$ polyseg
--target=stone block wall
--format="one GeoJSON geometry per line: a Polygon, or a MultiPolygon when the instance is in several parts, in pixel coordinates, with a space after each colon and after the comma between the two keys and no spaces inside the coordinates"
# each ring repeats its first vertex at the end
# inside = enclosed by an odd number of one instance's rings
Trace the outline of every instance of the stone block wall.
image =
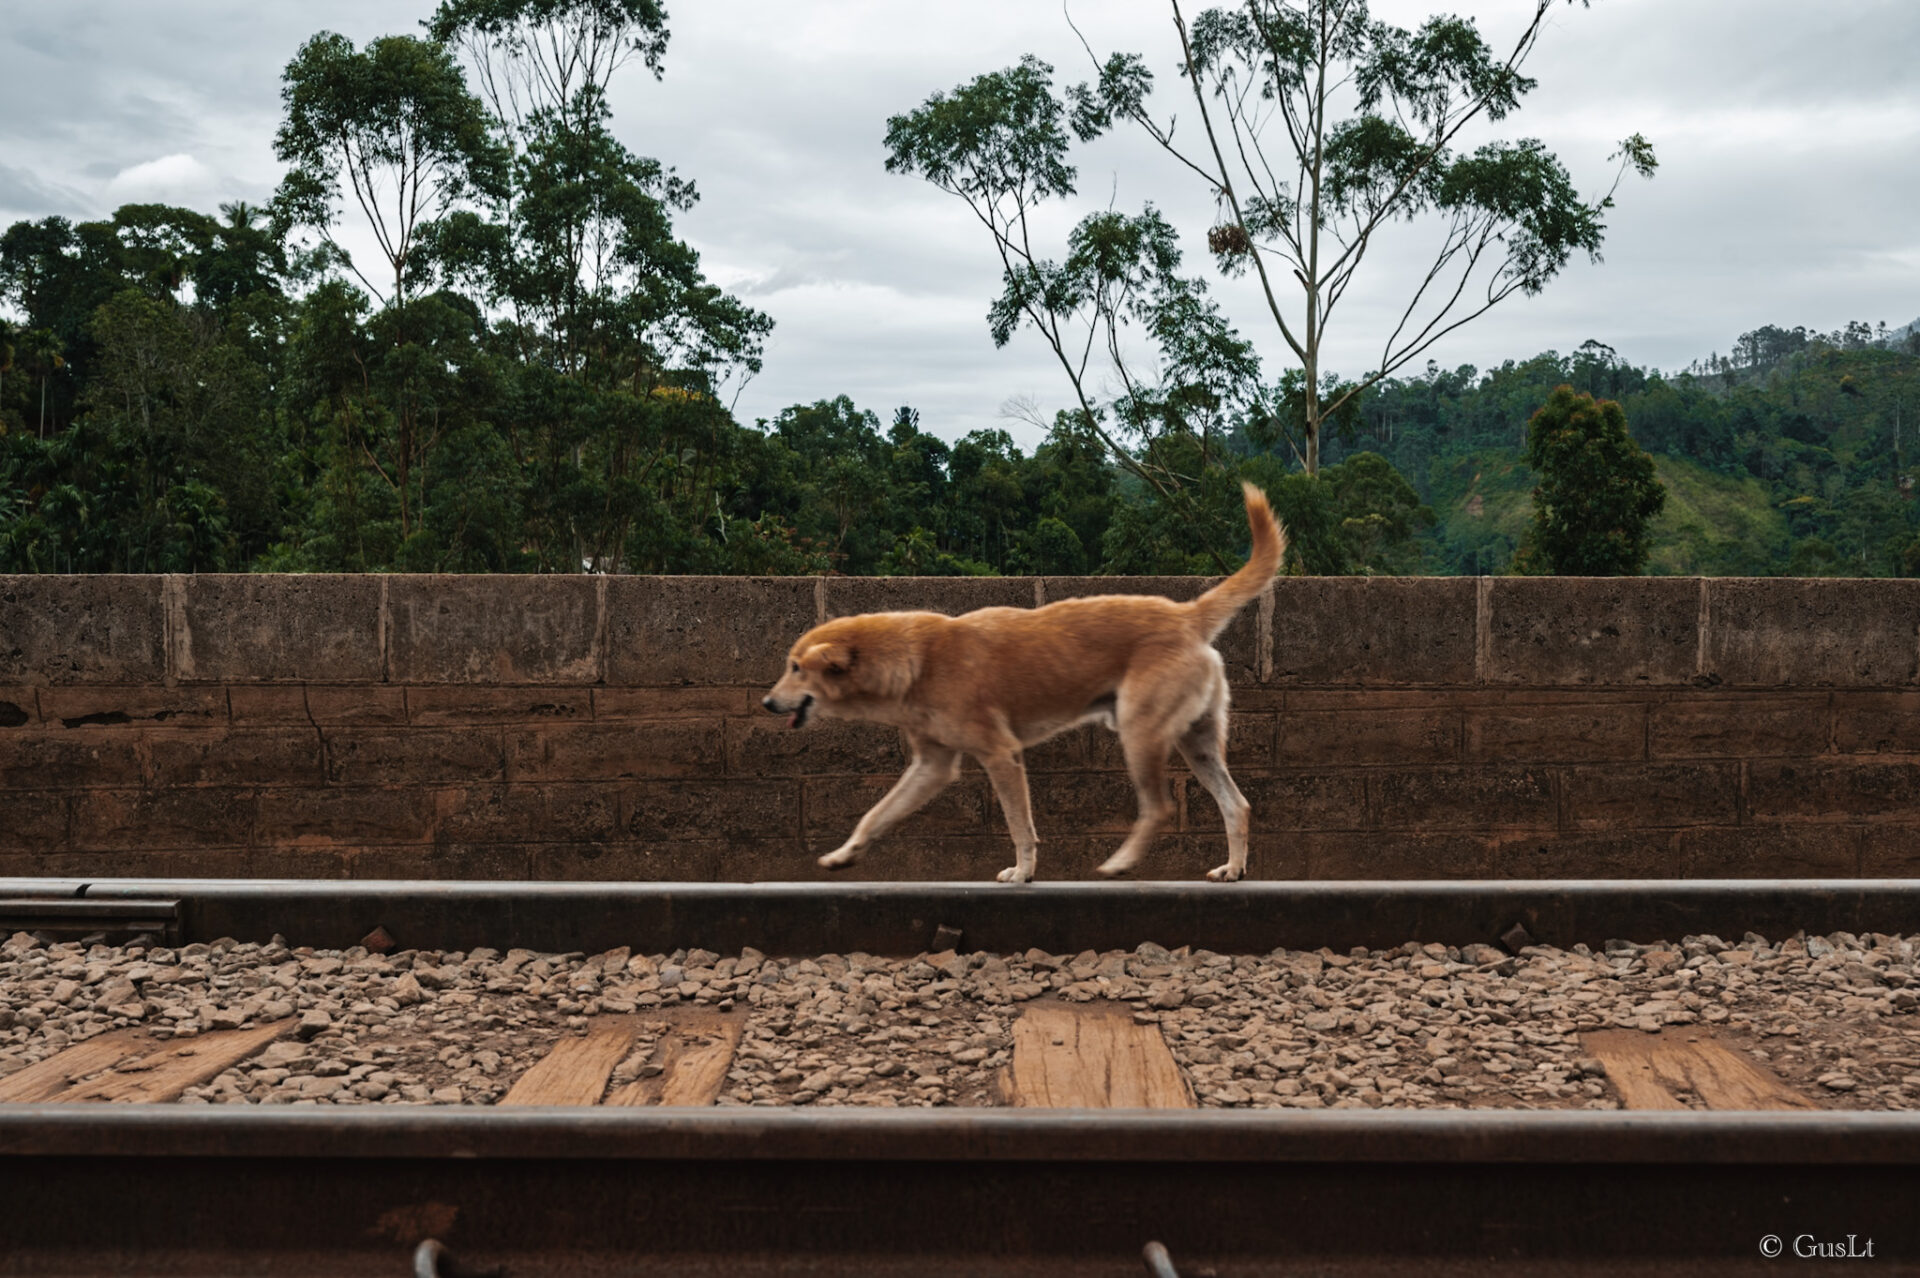
{"type": "MultiPolygon", "coordinates": [[[[813,579],[254,575],[0,578],[0,875],[751,880],[824,878],[811,857],[835,846],[905,763],[892,730],[824,721],[796,733],[757,706],[793,637],[820,618],[885,608],[966,609],[1112,591],[1189,595],[1208,583],[1191,579],[813,579]]],[[[1906,876],[1920,871],[1920,581],[1478,579],[1281,579],[1220,638],[1236,695],[1229,763],[1255,809],[1251,873],[1262,878],[1906,876]]],[[[1086,877],[1122,836],[1135,808],[1112,735],[1086,728],[1029,752],[1043,878],[1086,877]]],[[[1011,849],[985,777],[970,764],[959,783],[871,852],[858,877],[988,879],[1011,849]]],[[[1176,778],[1179,822],[1144,867],[1152,877],[1196,878],[1225,855],[1217,810],[1194,782],[1176,778]]]]}

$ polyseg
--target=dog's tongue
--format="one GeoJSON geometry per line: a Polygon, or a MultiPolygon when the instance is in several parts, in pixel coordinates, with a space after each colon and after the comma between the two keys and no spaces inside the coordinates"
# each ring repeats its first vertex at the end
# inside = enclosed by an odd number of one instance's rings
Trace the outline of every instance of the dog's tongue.
{"type": "Polygon", "coordinates": [[[789,717],[789,728],[798,728],[801,724],[803,711],[796,711],[789,717]]]}

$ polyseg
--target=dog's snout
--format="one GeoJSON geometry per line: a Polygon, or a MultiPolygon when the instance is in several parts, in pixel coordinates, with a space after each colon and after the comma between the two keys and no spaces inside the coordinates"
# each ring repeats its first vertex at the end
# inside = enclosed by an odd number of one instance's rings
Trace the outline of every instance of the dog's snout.
{"type": "Polygon", "coordinates": [[[772,696],[769,695],[761,699],[761,706],[770,712],[779,713],[778,709],[772,696]]]}

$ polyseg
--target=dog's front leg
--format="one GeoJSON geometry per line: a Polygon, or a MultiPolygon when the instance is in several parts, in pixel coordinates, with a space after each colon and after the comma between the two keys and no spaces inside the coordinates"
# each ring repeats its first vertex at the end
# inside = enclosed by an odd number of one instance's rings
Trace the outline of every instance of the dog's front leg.
{"type": "Polygon", "coordinates": [[[980,760],[993,785],[1015,845],[1016,864],[1001,871],[996,877],[1002,882],[1023,883],[1031,881],[1034,876],[1037,858],[1037,839],[1032,819],[1027,778],[1020,750],[1016,747],[997,754],[981,756],[980,760]]]}
{"type": "Polygon", "coordinates": [[[920,808],[956,778],[959,768],[959,753],[933,742],[915,741],[912,761],[900,779],[860,820],[846,842],[839,848],[818,858],[818,865],[828,869],[842,869],[858,861],[871,841],[920,808]]]}

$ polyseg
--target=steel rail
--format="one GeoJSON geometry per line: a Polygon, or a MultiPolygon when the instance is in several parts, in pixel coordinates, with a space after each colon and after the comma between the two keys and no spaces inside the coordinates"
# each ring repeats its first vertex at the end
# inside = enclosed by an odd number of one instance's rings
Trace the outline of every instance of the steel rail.
{"type": "Polygon", "coordinates": [[[1388,948],[1413,940],[1454,944],[1495,941],[1517,924],[1539,943],[1599,945],[1612,938],[1646,941],[1712,932],[1734,941],[1750,930],[1777,940],[1794,932],[1920,932],[1920,880],[1500,880],[1381,882],[961,884],[757,883],[751,884],[0,878],[16,921],[33,900],[150,901],[176,905],[180,940],[266,940],[276,933],[315,947],[350,947],[379,925],[402,947],[461,949],[479,945],[590,952],[624,944],[668,950],[698,945],[726,952],[750,945],[770,954],[853,952],[912,954],[929,948],[941,926],[959,932],[963,949],[1017,951],[1035,947],[1059,953],[1134,947],[1144,941],[1230,952],[1263,952],[1276,948],[1388,948]]]}
{"type": "Polygon", "coordinates": [[[1259,1163],[1549,1164],[1887,1166],[1920,1168],[1920,1113],[1441,1110],[1238,1111],[933,1109],[929,1110],[805,1109],[515,1108],[203,1106],[38,1104],[0,1106],[0,1159],[43,1157],[395,1159],[692,1160],[736,1162],[863,1160],[880,1162],[1259,1163]]]}

